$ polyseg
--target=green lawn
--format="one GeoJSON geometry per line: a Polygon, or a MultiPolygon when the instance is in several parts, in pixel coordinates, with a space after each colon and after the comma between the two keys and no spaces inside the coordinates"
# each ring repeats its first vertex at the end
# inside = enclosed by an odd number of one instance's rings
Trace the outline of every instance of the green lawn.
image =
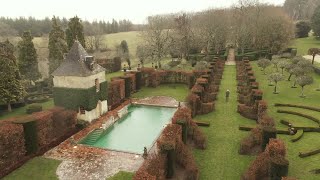
{"type": "MultiPolygon", "coordinates": [[[[275,102],[276,103],[283,103],[296,104],[310,106],[319,107],[320,91],[315,91],[315,89],[319,87],[320,83],[320,76],[315,74],[313,76],[315,81],[313,85],[305,87],[305,92],[306,98],[301,98],[299,97],[301,90],[301,88],[294,89],[290,88],[292,82],[286,81],[279,82],[279,90],[280,94],[273,94],[273,87],[268,86],[267,75],[263,75],[263,74],[257,66],[256,62],[251,62],[254,69],[255,75],[260,86],[264,93],[263,98],[268,102],[269,106],[269,114],[274,118],[276,122],[277,128],[288,128],[280,123],[280,120],[283,119],[289,120],[293,125],[300,126],[304,126],[319,127],[316,123],[305,118],[293,115],[282,114],[276,113],[277,109],[291,110],[314,116],[320,119],[320,112],[315,112],[310,110],[306,110],[297,108],[288,108],[280,107],[280,108],[273,106],[275,102]]],[[[309,171],[313,169],[320,168],[320,155],[310,156],[312,157],[302,158],[298,157],[299,151],[306,151],[319,148],[320,146],[320,133],[305,133],[301,140],[294,143],[289,140],[291,140],[290,136],[284,135],[278,136],[285,141],[288,151],[288,157],[290,165],[289,168],[289,175],[296,178],[301,179],[315,180],[320,178],[320,176],[309,173],[309,171]]],[[[266,70],[267,74],[269,74],[275,70],[269,66],[266,70]]],[[[288,78],[288,73],[284,75],[288,78]]]]}
{"type": "Polygon", "coordinates": [[[119,172],[113,176],[107,179],[108,180],[131,180],[133,178],[134,174],[135,173],[121,171],[119,172]]]}
{"type": "Polygon", "coordinates": [[[225,66],[223,77],[221,84],[220,89],[216,103],[216,110],[213,112],[206,115],[196,116],[194,119],[212,123],[210,127],[202,129],[208,138],[208,146],[206,150],[193,150],[196,160],[200,170],[200,179],[204,179],[238,180],[255,157],[253,156],[247,156],[239,155],[238,152],[241,140],[248,135],[248,132],[239,131],[238,129],[239,125],[247,125],[252,126],[256,125],[255,121],[244,118],[237,113],[237,102],[236,71],[235,66],[225,66]],[[225,101],[225,92],[228,88],[231,91],[230,100],[227,104],[225,101]]]}
{"type": "MultiPolygon", "coordinates": [[[[12,109],[12,112],[8,113],[10,112],[5,112],[0,114],[0,120],[1,120],[13,117],[19,116],[26,115],[26,111],[27,105],[26,106],[18,108],[12,109]]],[[[43,109],[49,109],[55,106],[54,105],[53,99],[50,99],[49,101],[42,103],[41,102],[43,109]]]]}
{"type": "Polygon", "coordinates": [[[144,87],[138,92],[132,95],[132,98],[142,98],[154,96],[167,96],[172,97],[179,101],[185,101],[185,99],[187,96],[189,92],[189,90],[187,86],[183,84],[163,84],[165,85],[161,85],[156,88],[148,87],[144,87]]]}
{"type": "Polygon", "coordinates": [[[62,162],[60,161],[41,157],[37,157],[30,160],[25,164],[4,178],[2,179],[5,180],[54,180],[58,179],[56,175],[56,170],[59,165],[62,162]]]}
{"type": "Polygon", "coordinates": [[[298,55],[307,55],[308,53],[308,49],[311,48],[319,48],[320,46],[320,40],[318,40],[314,37],[313,36],[311,37],[303,38],[299,38],[295,39],[292,43],[292,47],[294,47],[298,49],[298,55]]]}

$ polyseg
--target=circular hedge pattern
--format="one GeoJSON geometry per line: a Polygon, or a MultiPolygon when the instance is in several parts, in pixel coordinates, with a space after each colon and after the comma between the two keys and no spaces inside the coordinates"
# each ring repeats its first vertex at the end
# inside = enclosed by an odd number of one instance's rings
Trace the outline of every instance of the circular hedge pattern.
{"type": "Polygon", "coordinates": [[[50,97],[49,95],[32,95],[27,98],[28,103],[42,103],[48,101],[50,97]]]}

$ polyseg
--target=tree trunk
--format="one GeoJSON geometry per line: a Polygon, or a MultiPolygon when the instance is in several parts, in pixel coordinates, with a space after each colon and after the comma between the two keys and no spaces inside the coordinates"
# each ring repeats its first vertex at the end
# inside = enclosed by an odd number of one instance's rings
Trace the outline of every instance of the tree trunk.
{"type": "Polygon", "coordinates": [[[315,57],[316,55],[315,54],[313,55],[312,64],[314,64],[315,57]]]}
{"type": "Polygon", "coordinates": [[[280,68],[282,69],[282,74],[283,76],[283,72],[284,68],[280,68]]]}
{"type": "Polygon", "coordinates": [[[301,97],[304,97],[304,86],[302,86],[301,97]]]}
{"type": "Polygon", "coordinates": [[[290,74],[288,78],[288,81],[291,81],[292,74],[290,74]]]}
{"type": "Polygon", "coordinates": [[[277,92],[277,82],[275,82],[274,93],[275,95],[277,92]]]}
{"type": "Polygon", "coordinates": [[[7,108],[8,112],[12,112],[11,104],[10,101],[7,105],[8,109],[7,108]]]}

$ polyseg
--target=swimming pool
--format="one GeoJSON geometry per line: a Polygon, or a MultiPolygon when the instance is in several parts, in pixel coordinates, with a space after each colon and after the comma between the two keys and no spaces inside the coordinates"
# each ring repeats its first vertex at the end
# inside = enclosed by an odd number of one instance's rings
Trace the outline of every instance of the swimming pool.
{"type": "Polygon", "coordinates": [[[155,141],[159,136],[161,132],[164,128],[170,121],[173,115],[177,108],[156,107],[152,106],[136,105],[130,105],[128,108],[128,114],[116,122],[111,126],[105,130],[96,130],[96,132],[92,132],[85,138],[79,144],[83,144],[101,148],[120,151],[133,153],[142,154],[145,146],[150,149],[155,141]]]}

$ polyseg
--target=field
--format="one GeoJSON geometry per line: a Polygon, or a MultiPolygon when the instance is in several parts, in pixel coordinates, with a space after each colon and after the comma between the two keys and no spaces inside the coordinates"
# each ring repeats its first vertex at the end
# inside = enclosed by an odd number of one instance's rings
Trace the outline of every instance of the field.
{"type": "MultiPolygon", "coordinates": [[[[292,82],[286,81],[280,81],[278,87],[280,94],[273,94],[273,87],[269,86],[268,85],[267,75],[263,75],[256,63],[257,62],[252,63],[256,77],[260,87],[264,92],[263,97],[268,103],[269,109],[269,113],[275,120],[277,128],[283,129],[288,127],[280,123],[281,119],[289,120],[293,125],[298,126],[304,126],[319,127],[318,124],[305,118],[293,115],[283,114],[276,113],[278,109],[289,110],[298,112],[313,116],[320,119],[320,112],[314,112],[314,111],[296,108],[275,107],[274,104],[278,103],[295,104],[316,107],[319,107],[320,91],[316,91],[320,84],[320,76],[315,74],[313,75],[314,79],[314,84],[305,87],[305,92],[306,98],[300,98],[301,88],[295,89],[291,87],[292,82]]],[[[311,174],[309,171],[313,169],[320,168],[319,164],[320,156],[316,155],[310,157],[304,158],[300,158],[298,155],[301,150],[303,152],[319,148],[320,146],[320,138],[319,133],[304,133],[302,139],[296,142],[291,142],[290,136],[286,135],[277,136],[285,141],[288,152],[287,156],[290,163],[289,168],[289,176],[295,177],[299,179],[304,179],[313,180],[319,179],[319,176],[311,174]]],[[[266,70],[267,74],[270,74],[273,70],[273,68],[269,67],[266,70]]],[[[284,75],[288,78],[288,73],[284,75]]]]}
{"type": "MultiPolygon", "coordinates": [[[[111,49],[111,51],[100,53],[102,52],[95,52],[93,55],[97,58],[110,58],[114,56],[115,54],[115,45],[120,44],[121,40],[126,40],[128,44],[131,60],[132,58],[132,64],[134,65],[138,64],[136,57],[136,48],[140,42],[141,41],[141,37],[139,37],[139,32],[137,31],[133,31],[129,32],[125,32],[110,34],[103,35],[101,44],[101,48],[103,48],[107,47],[111,49]]],[[[48,77],[48,57],[49,53],[48,48],[48,42],[49,40],[48,35],[46,35],[42,37],[35,37],[33,40],[35,47],[37,51],[39,64],[39,70],[43,77],[48,77]]],[[[8,39],[11,41],[16,47],[21,38],[20,37],[13,37],[8,39]]]]}
{"type": "Polygon", "coordinates": [[[319,48],[320,46],[320,40],[315,38],[316,37],[310,36],[312,37],[302,38],[298,38],[294,40],[293,39],[292,46],[290,47],[294,47],[298,49],[298,55],[307,55],[308,53],[308,49],[313,48],[319,48]]]}

